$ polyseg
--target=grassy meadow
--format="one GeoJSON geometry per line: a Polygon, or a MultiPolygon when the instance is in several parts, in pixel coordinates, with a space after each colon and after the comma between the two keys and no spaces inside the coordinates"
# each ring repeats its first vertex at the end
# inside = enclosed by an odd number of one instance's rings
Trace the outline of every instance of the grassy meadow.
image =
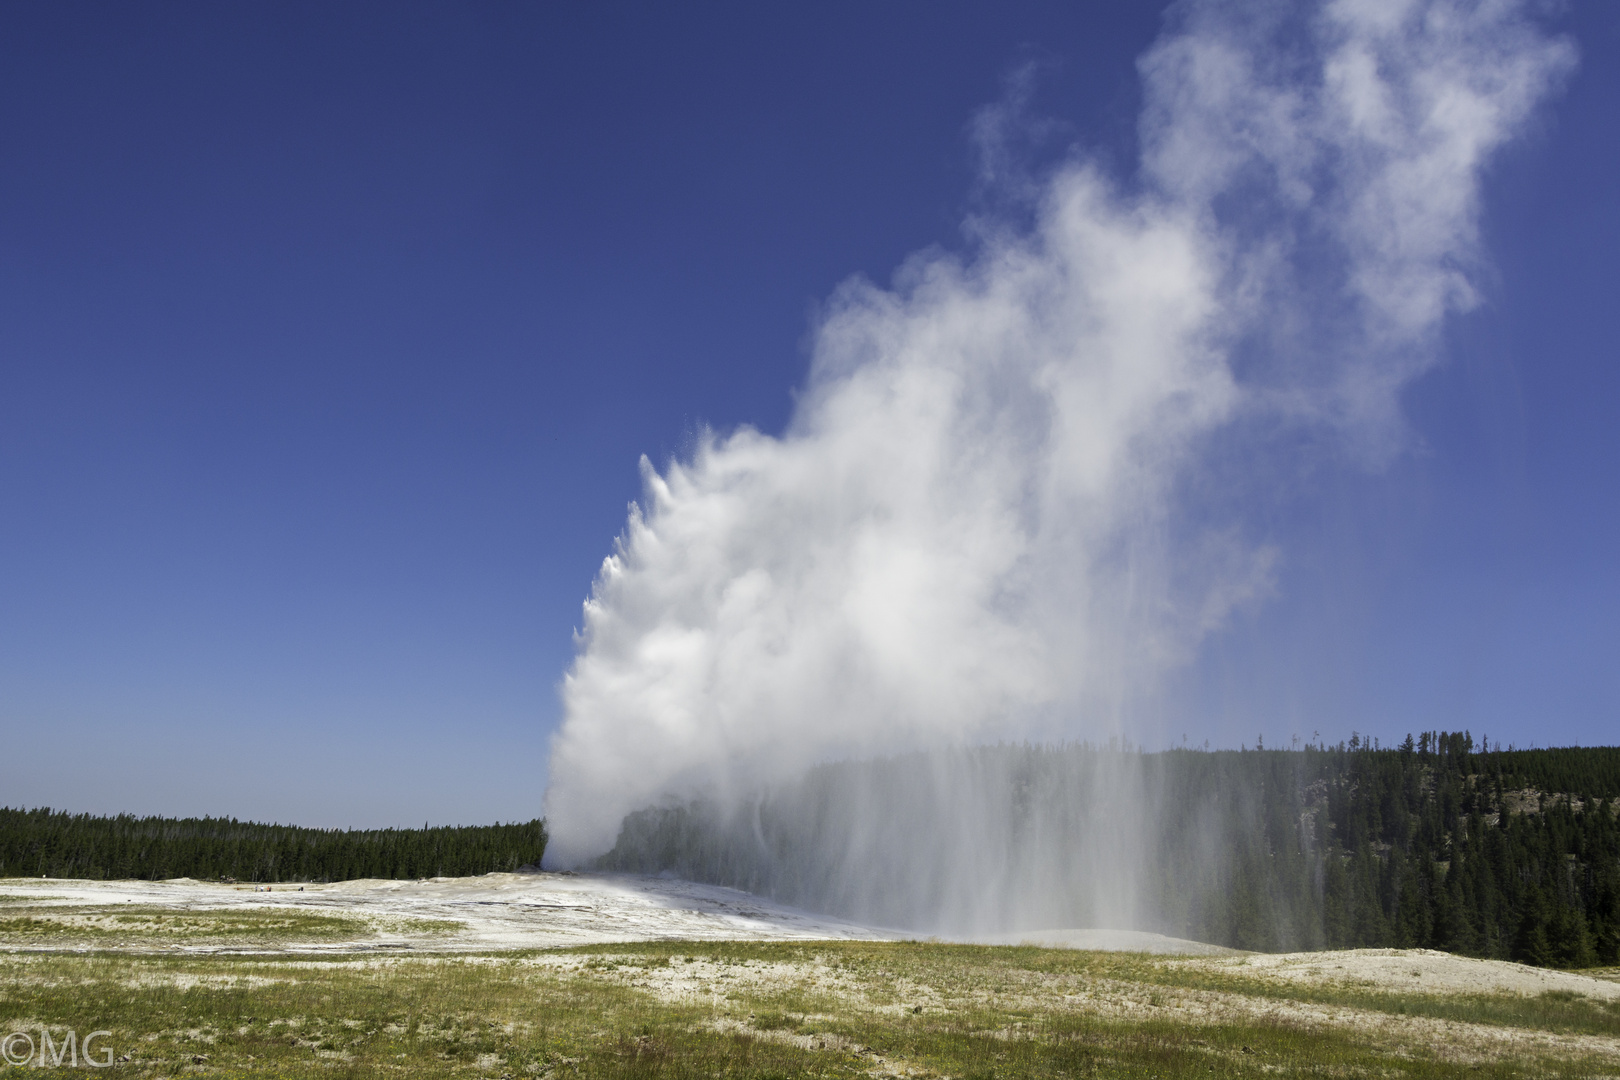
{"type": "Polygon", "coordinates": [[[1566,992],[1529,996],[1382,992],[1320,983],[1288,984],[1228,972],[1194,959],[1027,948],[860,942],[664,942],[480,955],[432,952],[430,926],[422,946],[401,952],[253,952],[256,946],[364,938],[367,929],[344,917],[277,913],[7,907],[0,925],[0,1032],[22,1031],[37,1045],[43,1028],[60,1050],[68,1032],[110,1031],[95,1042],[97,1057],[113,1050],[115,1076],[450,1077],[1251,1077],[1579,1077],[1620,1075],[1620,1005],[1566,992]],[[201,951],[225,943],[237,951],[201,951]]]}

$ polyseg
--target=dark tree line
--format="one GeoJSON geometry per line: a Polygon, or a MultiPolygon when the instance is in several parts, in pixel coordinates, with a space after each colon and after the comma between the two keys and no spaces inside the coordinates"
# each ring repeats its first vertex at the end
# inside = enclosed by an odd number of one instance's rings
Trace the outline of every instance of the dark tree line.
{"type": "Polygon", "coordinates": [[[377,878],[399,879],[470,875],[539,865],[548,838],[543,820],[487,826],[368,830],[328,830],[243,822],[222,818],[101,817],[41,809],[28,810],[0,808],[0,877],[33,876],[92,879],[228,878],[258,882],[309,882],[377,878]]]}

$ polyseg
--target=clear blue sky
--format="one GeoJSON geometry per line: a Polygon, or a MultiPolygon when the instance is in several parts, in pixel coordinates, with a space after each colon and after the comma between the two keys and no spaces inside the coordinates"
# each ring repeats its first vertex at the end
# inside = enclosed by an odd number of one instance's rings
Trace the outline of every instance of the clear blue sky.
{"type": "MultiPolygon", "coordinates": [[[[1032,112],[1053,121],[1035,160],[1080,144],[1129,171],[1139,96],[1134,62],[1160,28],[1158,4],[478,5],[59,5],[0,9],[0,728],[6,761],[0,804],[249,817],[325,825],[470,822],[538,815],[546,749],[581,603],[639,488],[637,457],[679,454],[700,424],[781,430],[805,371],[804,339],[815,306],[852,272],[883,280],[909,252],[959,244],[976,177],[967,125],[1021,64],[1038,66],[1032,112]]],[[[1211,640],[1176,690],[1191,738],[1218,745],[1463,727],[1517,744],[1615,743],[1620,724],[1620,134],[1620,7],[1578,0],[1555,23],[1580,45],[1581,68],[1531,136],[1506,153],[1488,178],[1486,305],[1450,325],[1448,362],[1410,388],[1406,409],[1420,444],[1383,472],[1340,470],[1263,509],[1283,554],[1276,597],[1211,640]]]]}

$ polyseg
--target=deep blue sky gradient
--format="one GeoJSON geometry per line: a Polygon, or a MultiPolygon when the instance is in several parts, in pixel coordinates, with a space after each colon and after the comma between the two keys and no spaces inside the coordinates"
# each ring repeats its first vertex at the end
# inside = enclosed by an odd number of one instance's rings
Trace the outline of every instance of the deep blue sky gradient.
{"type": "MultiPolygon", "coordinates": [[[[805,336],[817,303],[852,272],[884,280],[906,254],[933,243],[956,248],[977,186],[969,123],[1022,64],[1039,70],[1031,114],[1052,120],[1034,162],[1077,144],[1128,171],[1139,97],[1133,62],[1160,28],[1157,4],[481,5],[60,5],[0,8],[0,728],[7,760],[0,803],[366,825],[526,818],[539,813],[545,749],[582,599],[638,491],[637,457],[679,454],[700,424],[782,429],[805,368],[805,336]]],[[[1222,744],[1463,726],[1508,743],[1614,742],[1620,731],[1620,301],[1620,8],[1584,0],[1557,20],[1583,53],[1568,92],[1489,177],[1487,306],[1451,326],[1448,363],[1412,387],[1407,402],[1418,445],[1386,471],[1326,470],[1308,494],[1265,505],[1267,529],[1284,551],[1279,596],[1217,637],[1171,692],[1193,740],[1222,744]]]]}

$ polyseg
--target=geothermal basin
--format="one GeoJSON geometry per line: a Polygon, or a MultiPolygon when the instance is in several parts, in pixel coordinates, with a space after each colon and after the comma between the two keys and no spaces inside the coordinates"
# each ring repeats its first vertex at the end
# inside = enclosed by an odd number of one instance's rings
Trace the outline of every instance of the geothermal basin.
{"type": "MultiPolygon", "coordinates": [[[[420,949],[457,952],[544,948],[654,940],[902,940],[918,938],[916,932],[867,926],[802,910],[734,889],[664,876],[541,872],[407,880],[366,879],[322,884],[258,884],[233,882],[49,879],[0,879],[0,901],[28,904],[30,911],[61,910],[64,918],[91,905],[111,919],[122,904],[143,912],[298,912],[349,918],[363,934],[337,940],[299,941],[296,937],[262,944],[193,942],[162,946],[162,952],[285,952],[420,949]]],[[[1234,955],[1234,950],[1141,931],[1094,929],[1049,929],[1003,934],[930,940],[1188,955],[1234,955]]]]}

